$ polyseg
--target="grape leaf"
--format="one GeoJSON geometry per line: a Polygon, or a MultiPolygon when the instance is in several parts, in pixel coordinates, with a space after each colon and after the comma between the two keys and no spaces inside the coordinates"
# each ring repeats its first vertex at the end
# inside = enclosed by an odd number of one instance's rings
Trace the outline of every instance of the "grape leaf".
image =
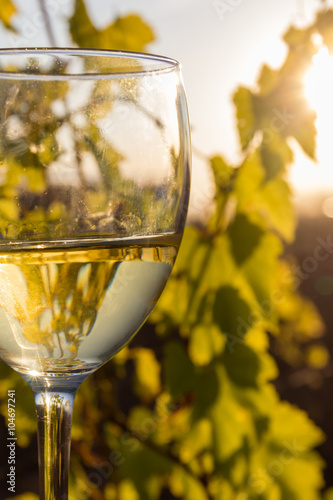
{"type": "Polygon", "coordinates": [[[210,158],[210,165],[214,174],[214,178],[217,189],[223,190],[230,189],[230,180],[235,171],[235,169],[226,163],[221,156],[216,155],[210,158]]]}
{"type": "Polygon", "coordinates": [[[198,366],[204,366],[210,363],[214,357],[220,354],[223,350],[226,342],[226,338],[223,334],[218,326],[213,324],[198,324],[193,327],[190,336],[188,350],[191,361],[198,366]]]}
{"type": "Polygon", "coordinates": [[[232,353],[226,349],[223,356],[223,363],[232,382],[240,386],[258,387],[258,380],[261,367],[261,360],[257,353],[245,344],[238,344],[232,353]]]}
{"type": "Polygon", "coordinates": [[[317,17],[316,26],[319,32],[323,39],[324,44],[328,47],[331,53],[333,49],[333,35],[332,31],[333,17],[333,10],[325,10],[327,11],[322,11],[318,13],[317,17]]]}
{"type": "Polygon", "coordinates": [[[292,240],[296,224],[290,189],[285,180],[279,176],[275,176],[270,180],[266,182],[266,176],[261,157],[261,152],[257,149],[255,152],[247,157],[242,166],[239,174],[235,181],[235,193],[237,197],[239,211],[247,213],[247,217],[253,222],[260,223],[260,219],[265,221],[269,228],[276,230],[289,242],[292,240]]]}
{"type": "Polygon", "coordinates": [[[81,47],[86,47],[121,50],[129,50],[141,52],[145,49],[146,45],[154,40],[154,35],[151,29],[139,16],[132,14],[117,18],[114,22],[102,30],[98,30],[92,23],[89,17],[83,0],[76,0],[74,11],[70,19],[70,31],[74,42],[81,47]]]}
{"type": "Polygon", "coordinates": [[[163,367],[164,371],[164,376],[168,389],[173,397],[177,398],[177,397],[185,394],[189,391],[194,390],[196,377],[194,365],[190,361],[185,351],[179,342],[172,341],[167,343],[165,347],[163,367]]]}
{"type": "Polygon", "coordinates": [[[254,136],[255,132],[257,129],[256,119],[255,117],[253,105],[253,96],[250,90],[244,87],[239,87],[235,94],[234,93],[233,101],[236,107],[237,124],[240,141],[242,149],[243,151],[247,148],[254,136]]]}
{"type": "Polygon", "coordinates": [[[263,236],[264,232],[260,227],[250,222],[246,215],[242,213],[238,213],[231,224],[229,225],[227,233],[230,239],[232,252],[237,264],[240,265],[249,258],[259,243],[262,236],[263,236]]]}
{"type": "MultiPolygon", "coordinates": [[[[224,369],[222,365],[216,365],[215,372],[217,387],[217,393],[212,404],[206,407],[206,414],[210,417],[212,424],[212,434],[213,450],[216,461],[220,464],[243,446],[244,440],[251,430],[251,425],[250,414],[246,408],[240,405],[234,397],[233,391],[224,369]]],[[[203,389],[200,385],[199,390],[203,389]]]]}
{"type": "Polygon", "coordinates": [[[286,402],[281,402],[274,411],[274,415],[271,422],[270,429],[267,439],[268,439],[271,447],[278,446],[284,446],[283,442],[288,443],[294,451],[295,458],[307,452],[324,441],[324,434],[309,418],[305,412],[286,402]]]}
{"type": "Polygon", "coordinates": [[[260,243],[255,250],[252,255],[244,264],[242,269],[247,280],[256,294],[259,303],[263,311],[267,310],[267,315],[269,316],[269,310],[271,309],[265,301],[272,301],[271,292],[278,286],[277,275],[278,265],[277,258],[281,255],[282,247],[280,240],[274,235],[267,232],[262,238],[260,243]]]}
{"type": "Polygon", "coordinates": [[[263,142],[260,147],[261,163],[265,170],[265,182],[269,181],[278,176],[283,176],[287,165],[291,164],[293,160],[293,153],[287,142],[281,136],[278,132],[271,134],[269,143],[263,142]]]}
{"type": "Polygon", "coordinates": [[[135,351],[135,369],[134,392],[143,400],[148,401],[156,396],[161,391],[160,376],[160,365],[151,349],[140,349],[135,351]]]}
{"type": "Polygon", "coordinates": [[[251,308],[247,302],[242,297],[238,289],[231,286],[224,286],[217,291],[213,308],[213,316],[214,320],[221,328],[227,339],[226,349],[233,352],[234,346],[241,342],[248,329],[252,326],[253,320],[251,308]]]}
{"type": "Polygon", "coordinates": [[[118,490],[118,500],[140,500],[140,498],[139,494],[136,489],[135,486],[132,481],[128,479],[124,479],[124,480],[120,482],[118,490]]]}
{"type": "Polygon", "coordinates": [[[278,71],[271,68],[266,64],[264,64],[261,70],[257,83],[260,89],[260,94],[262,95],[266,95],[270,93],[275,87],[278,81],[279,76],[279,72],[278,71]]]}
{"type": "Polygon", "coordinates": [[[11,22],[13,15],[17,13],[17,10],[15,6],[12,2],[11,0],[2,0],[1,4],[0,15],[0,20],[5,26],[5,27],[13,30],[13,26],[12,28],[11,22]]]}
{"type": "Polygon", "coordinates": [[[291,48],[295,47],[296,48],[310,41],[311,39],[312,34],[312,30],[307,28],[305,29],[296,28],[293,26],[291,26],[284,35],[283,39],[291,48]]]}
{"type": "Polygon", "coordinates": [[[197,421],[186,434],[180,444],[179,454],[180,458],[183,463],[189,463],[196,458],[197,454],[202,454],[203,450],[209,449],[212,443],[212,428],[210,420],[206,418],[197,421]]]}
{"type": "Polygon", "coordinates": [[[202,485],[187,473],[180,467],[174,467],[170,477],[170,490],[173,496],[179,498],[183,500],[208,500],[207,495],[202,485]]]}
{"type": "Polygon", "coordinates": [[[148,498],[152,500],[159,500],[162,488],[162,483],[159,477],[171,471],[171,462],[161,454],[142,445],[139,445],[139,448],[135,451],[130,451],[129,447],[123,446],[121,447],[120,452],[124,459],[122,466],[122,470],[125,477],[130,478],[133,485],[138,494],[139,498],[148,498]]]}
{"type": "Polygon", "coordinates": [[[294,209],[292,202],[292,195],[291,190],[287,182],[283,178],[275,177],[264,185],[260,193],[258,202],[262,208],[264,215],[272,228],[276,229],[287,242],[289,243],[293,242],[296,225],[296,219],[294,209]]]}

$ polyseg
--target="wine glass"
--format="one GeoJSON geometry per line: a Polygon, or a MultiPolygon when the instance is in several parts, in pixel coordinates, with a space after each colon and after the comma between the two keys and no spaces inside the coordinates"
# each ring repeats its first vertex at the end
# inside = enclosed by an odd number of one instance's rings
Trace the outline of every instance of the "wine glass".
{"type": "Polygon", "coordinates": [[[165,285],[174,263],[184,228],[189,196],[190,141],[187,108],[179,64],[174,60],[152,55],[126,52],[71,49],[5,49],[0,51],[0,357],[24,378],[34,392],[38,425],[40,499],[67,499],[71,417],[75,394],[82,381],[126,345],[146,319],[165,285]]]}

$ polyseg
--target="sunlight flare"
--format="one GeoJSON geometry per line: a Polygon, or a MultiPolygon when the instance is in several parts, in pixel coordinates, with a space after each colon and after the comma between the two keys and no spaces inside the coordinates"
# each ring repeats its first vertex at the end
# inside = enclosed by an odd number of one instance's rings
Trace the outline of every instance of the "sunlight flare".
{"type": "MultiPolygon", "coordinates": [[[[327,47],[323,46],[313,58],[313,64],[305,75],[304,84],[305,95],[310,106],[316,111],[318,115],[324,115],[328,115],[328,109],[332,110],[333,104],[333,57],[330,55],[327,47]]],[[[331,114],[329,120],[331,123],[332,116],[331,114]]],[[[322,118],[321,116],[317,118],[322,118]]]]}
{"type": "MultiPolygon", "coordinates": [[[[304,89],[304,94],[309,105],[316,113],[317,146],[316,151],[316,165],[308,158],[298,152],[295,157],[295,164],[291,171],[290,179],[296,193],[320,196],[330,197],[333,192],[333,160],[332,156],[333,132],[333,57],[331,56],[327,47],[322,46],[318,51],[313,58],[311,67],[308,70],[303,79],[304,89]]],[[[321,209],[327,217],[324,207],[321,209]]]]}

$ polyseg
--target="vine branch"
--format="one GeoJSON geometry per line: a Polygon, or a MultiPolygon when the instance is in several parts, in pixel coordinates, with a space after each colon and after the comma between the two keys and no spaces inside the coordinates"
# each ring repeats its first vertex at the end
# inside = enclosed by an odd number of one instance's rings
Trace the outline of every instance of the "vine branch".
{"type": "Polygon", "coordinates": [[[55,36],[47,9],[46,7],[45,0],[38,0],[41,11],[44,19],[45,25],[46,30],[49,41],[52,47],[56,47],[57,45],[55,36]]]}
{"type": "Polygon", "coordinates": [[[180,467],[189,475],[194,479],[199,482],[200,482],[204,489],[207,496],[207,500],[213,500],[213,497],[208,493],[207,488],[207,481],[206,476],[198,476],[189,466],[189,465],[182,462],[177,455],[176,455],[169,449],[163,449],[148,439],[141,439],[140,435],[132,430],[127,424],[125,420],[117,418],[116,419],[114,415],[110,420],[123,431],[127,432],[133,437],[139,441],[140,443],[156,453],[166,458],[179,467],[180,467]]]}

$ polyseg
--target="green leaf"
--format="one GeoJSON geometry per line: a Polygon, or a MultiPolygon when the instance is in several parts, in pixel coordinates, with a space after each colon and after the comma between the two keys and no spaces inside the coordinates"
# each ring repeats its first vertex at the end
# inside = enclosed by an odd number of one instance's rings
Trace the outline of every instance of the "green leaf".
{"type": "Polygon", "coordinates": [[[312,500],[320,500],[317,492],[323,485],[322,471],[323,461],[310,449],[322,443],[324,439],[322,431],[312,423],[304,411],[300,410],[283,401],[277,405],[274,410],[269,431],[266,436],[267,448],[262,450],[262,459],[267,465],[267,472],[271,477],[279,486],[283,497],[296,499],[308,498],[312,500]]]}
{"type": "Polygon", "coordinates": [[[246,213],[249,220],[262,224],[261,220],[265,221],[269,228],[278,231],[289,243],[292,239],[294,234],[296,221],[292,200],[291,191],[286,181],[281,176],[276,176],[268,181],[265,179],[266,175],[264,167],[262,163],[261,151],[257,149],[255,152],[247,157],[242,165],[238,176],[235,182],[235,192],[238,202],[238,210],[246,213]]]}
{"type": "Polygon", "coordinates": [[[303,112],[298,112],[297,119],[286,128],[285,135],[287,136],[289,135],[294,137],[297,141],[303,150],[311,159],[316,160],[316,144],[317,130],[315,122],[317,117],[316,112],[312,111],[308,106],[305,100],[302,103],[301,100],[298,104],[299,108],[303,110],[303,112]]]}
{"type": "Polygon", "coordinates": [[[172,326],[178,325],[176,326],[182,325],[186,316],[188,303],[187,302],[189,294],[190,296],[191,289],[188,283],[185,279],[178,279],[171,277],[168,281],[167,285],[162,294],[157,304],[149,318],[151,322],[157,323],[157,329],[158,333],[163,334],[169,331],[172,326]]]}
{"type": "Polygon", "coordinates": [[[257,82],[259,86],[260,90],[260,95],[266,95],[270,93],[275,87],[278,81],[279,77],[279,73],[278,71],[271,68],[265,64],[264,64],[261,70],[261,72],[257,82]]]}
{"type": "Polygon", "coordinates": [[[253,103],[253,95],[250,90],[244,87],[239,87],[235,94],[234,93],[233,101],[236,107],[237,124],[241,145],[242,150],[246,149],[253,138],[257,127],[256,120],[254,112],[253,103]]]}
{"type": "Polygon", "coordinates": [[[278,468],[284,471],[282,473],[278,478],[274,477],[279,484],[282,498],[306,499],[311,500],[319,500],[323,497],[317,493],[324,487],[323,472],[324,463],[317,454],[312,453],[305,458],[299,458],[296,460],[291,460],[291,456],[288,457],[292,462],[281,466],[278,468]]]}
{"type": "Polygon", "coordinates": [[[241,166],[237,177],[235,181],[234,189],[234,193],[237,198],[240,210],[248,211],[252,209],[252,211],[256,209],[255,200],[256,194],[263,184],[265,177],[265,172],[263,168],[259,151],[255,150],[254,152],[247,155],[241,166]]]}
{"type": "Polygon", "coordinates": [[[229,377],[235,385],[248,387],[257,387],[259,375],[261,368],[261,361],[259,356],[251,348],[244,344],[238,344],[232,353],[226,349],[223,358],[223,362],[229,377]]]}
{"type": "Polygon", "coordinates": [[[139,16],[132,14],[122,17],[120,17],[111,25],[101,32],[101,36],[105,47],[122,50],[136,51],[143,52],[145,49],[146,45],[154,41],[155,36],[152,30],[139,16]]]}
{"type": "Polygon", "coordinates": [[[194,365],[200,366],[204,366],[210,363],[212,359],[222,353],[226,342],[226,339],[218,326],[213,324],[200,324],[195,326],[194,326],[191,332],[189,342],[189,356],[194,365]]]}
{"type": "Polygon", "coordinates": [[[220,363],[216,368],[215,363],[211,363],[211,364],[201,369],[200,371],[196,372],[196,377],[194,381],[195,386],[194,391],[195,397],[192,415],[191,417],[193,424],[198,421],[204,418],[209,418],[210,412],[215,406],[220,393],[223,390],[219,384],[220,382],[217,371],[221,367],[220,363]]]}
{"type": "Polygon", "coordinates": [[[269,181],[275,177],[283,175],[288,165],[292,163],[293,159],[293,153],[286,140],[277,132],[271,134],[269,143],[263,142],[260,147],[261,163],[265,170],[265,182],[269,181]]]}
{"type": "MultiPolygon", "coordinates": [[[[252,289],[255,295],[257,301],[258,309],[247,316],[253,318],[252,326],[260,326],[261,320],[265,318],[270,328],[276,329],[277,312],[273,298],[273,291],[278,289],[278,277],[277,273],[279,268],[277,259],[281,255],[282,247],[280,240],[274,234],[266,233],[262,238],[260,243],[251,256],[242,267],[243,275],[252,289]]],[[[246,317],[243,318],[246,324],[246,317]]]]}
{"type": "Polygon", "coordinates": [[[288,184],[283,178],[276,177],[264,185],[260,192],[258,202],[262,209],[265,217],[272,228],[278,231],[285,240],[289,243],[293,242],[296,226],[296,215],[292,200],[292,194],[291,189],[288,184]]]}
{"type": "Polygon", "coordinates": [[[210,448],[212,440],[212,428],[211,423],[208,418],[204,418],[194,423],[194,424],[181,442],[180,445],[179,455],[182,462],[187,464],[188,463],[195,459],[197,455],[210,448]]]}
{"type": "Polygon", "coordinates": [[[19,215],[19,211],[18,206],[16,201],[11,199],[3,198],[4,199],[0,199],[0,220],[3,219],[6,221],[13,221],[17,220],[19,215]]]}
{"type": "Polygon", "coordinates": [[[216,155],[210,158],[210,165],[213,171],[216,188],[220,190],[224,190],[229,187],[230,180],[235,171],[235,169],[226,163],[221,156],[216,155]]]}
{"type": "Polygon", "coordinates": [[[175,270],[180,271],[185,271],[192,268],[192,261],[193,255],[197,247],[200,243],[200,231],[193,226],[187,226],[185,229],[183,238],[179,253],[176,261],[175,270]]]}
{"type": "Polygon", "coordinates": [[[170,484],[170,490],[173,496],[179,498],[183,500],[208,500],[207,495],[203,487],[199,481],[197,481],[180,467],[174,467],[169,480],[170,484]]]}
{"type": "Polygon", "coordinates": [[[132,485],[133,485],[138,493],[139,498],[146,498],[152,500],[159,500],[163,486],[160,477],[171,472],[171,462],[161,454],[143,445],[139,445],[139,448],[135,451],[132,450],[124,444],[119,451],[124,459],[122,465],[122,472],[125,477],[131,478],[132,485]]]}
{"type": "Polygon", "coordinates": [[[163,365],[165,381],[172,396],[176,398],[185,394],[195,388],[195,381],[196,377],[194,365],[190,361],[184,349],[179,342],[172,341],[167,343],[165,347],[163,365]]]}
{"type": "Polygon", "coordinates": [[[250,222],[247,216],[242,213],[238,213],[228,229],[227,233],[230,239],[233,257],[234,257],[238,265],[240,265],[249,258],[259,243],[264,233],[264,231],[258,226],[250,222]]]}
{"type": "Polygon", "coordinates": [[[99,42],[99,32],[94,26],[90,20],[83,0],[76,0],[75,3],[74,11],[69,21],[70,32],[72,36],[74,42],[80,47],[84,47],[101,48],[99,42]]]}
{"type": "Polygon", "coordinates": [[[220,327],[227,338],[226,350],[234,351],[234,346],[242,342],[244,336],[248,329],[252,326],[253,320],[251,308],[250,308],[248,303],[242,298],[238,289],[231,286],[225,286],[220,288],[216,294],[215,302],[213,308],[213,316],[214,320],[220,327]]]}
{"type": "MultiPolygon", "coordinates": [[[[212,423],[212,436],[213,450],[216,461],[221,464],[228,458],[243,446],[245,437],[253,431],[250,414],[246,408],[239,404],[239,402],[235,399],[232,387],[222,365],[216,365],[215,370],[217,389],[217,393],[212,405],[206,409],[206,415],[208,415],[212,423]]],[[[208,387],[206,384],[206,392],[208,387]]],[[[200,384],[203,384],[203,379],[200,384]]]]}
{"type": "Polygon", "coordinates": [[[145,50],[147,44],[154,40],[154,35],[151,29],[139,16],[132,14],[117,18],[114,22],[102,30],[98,30],[92,23],[89,17],[83,0],[76,0],[73,14],[70,19],[70,31],[74,42],[81,47],[88,47],[105,49],[128,50],[141,52],[145,50]]]}
{"type": "Polygon", "coordinates": [[[305,412],[286,402],[281,402],[275,410],[272,420],[268,437],[270,446],[275,446],[282,447],[288,445],[293,452],[295,457],[303,455],[314,447],[323,443],[324,439],[324,434],[309,418],[305,412]]]}

